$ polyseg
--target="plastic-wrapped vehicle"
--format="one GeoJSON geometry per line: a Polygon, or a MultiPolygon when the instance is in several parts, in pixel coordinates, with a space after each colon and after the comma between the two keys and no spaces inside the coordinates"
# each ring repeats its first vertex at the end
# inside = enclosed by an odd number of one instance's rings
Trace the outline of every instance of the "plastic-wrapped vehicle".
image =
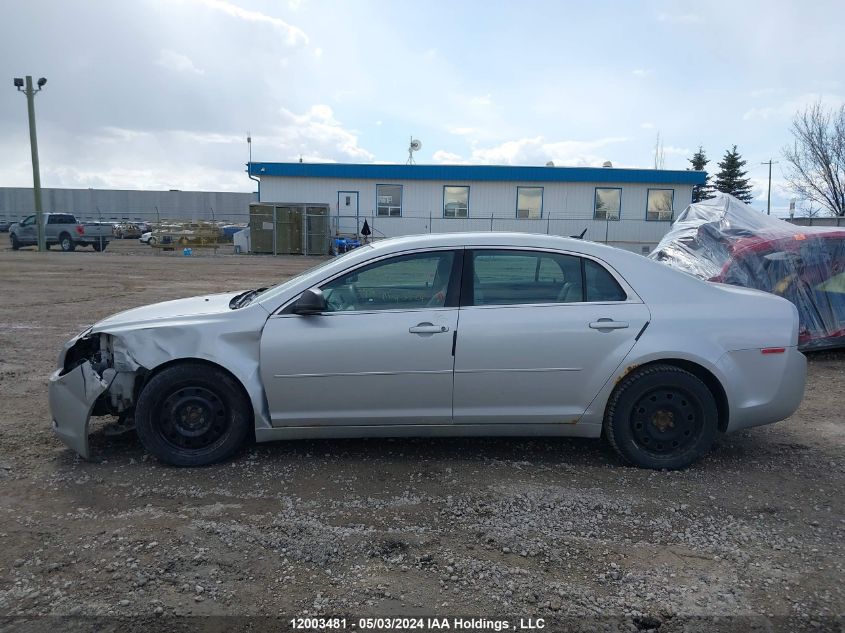
{"type": "Polygon", "coordinates": [[[681,213],[669,232],[649,257],[703,279],[762,290],[787,298],[798,307],[800,320],[799,349],[812,350],[845,346],[845,230],[826,227],[802,227],[762,214],[728,194],[717,194],[715,198],[690,205],[681,213]]]}

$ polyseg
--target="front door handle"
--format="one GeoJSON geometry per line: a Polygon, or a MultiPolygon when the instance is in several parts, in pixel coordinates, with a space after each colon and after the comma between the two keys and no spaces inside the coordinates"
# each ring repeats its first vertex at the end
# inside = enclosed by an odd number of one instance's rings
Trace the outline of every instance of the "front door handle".
{"type": "Polygon", "coordinates": [[[409,333],[420,334],[429,334],[444,333],[449,331],[449,327],[444,325],[437,325],[427,322],[423,322],[409,328],[409,333]]]}
{"type": "Polygon", "coordinates": [[[609,330],[616,329],[624,329],[630,327],[628,322],[615,321],[608,318],[603,318],[588,324],[591,329],[598,329],[600,330],[605,329],[609,330]]]}

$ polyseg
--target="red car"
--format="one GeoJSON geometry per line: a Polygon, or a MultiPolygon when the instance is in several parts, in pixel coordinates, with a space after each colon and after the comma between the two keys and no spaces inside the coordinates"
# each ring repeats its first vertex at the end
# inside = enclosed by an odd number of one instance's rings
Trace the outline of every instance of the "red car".
{"type": "Polygon", "coordinates": [[[671,230],[650,257],[708,280],[753,288],[780,295],[794,303],[798,309],[800,321],[799,349],[806,350],[845,346],[845,230],[796,226],[779,219],[765,216],[732,197],[722,194],[713,199],[691,205],[681,214],[671,230]]]}

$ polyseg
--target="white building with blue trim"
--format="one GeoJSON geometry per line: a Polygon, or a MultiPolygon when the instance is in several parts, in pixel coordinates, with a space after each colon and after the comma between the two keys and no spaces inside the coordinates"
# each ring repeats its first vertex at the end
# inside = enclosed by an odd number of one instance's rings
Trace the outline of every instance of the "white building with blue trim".
{"type": "Polygon", "coordinates": [[[433,232],[474,231],[524,231],[567,236],[584,234],[584,238],[642,253],[650,251],[668,230],[674,216],[691,202],[693,186],[705,184],[705,171],[569,167],[299,163],[283,163],[249,162],[248,173],[259,180],[259,203],[270,205],[328,209],[333,233],[357,233],[366,219],[376,238],[433,232]]]}

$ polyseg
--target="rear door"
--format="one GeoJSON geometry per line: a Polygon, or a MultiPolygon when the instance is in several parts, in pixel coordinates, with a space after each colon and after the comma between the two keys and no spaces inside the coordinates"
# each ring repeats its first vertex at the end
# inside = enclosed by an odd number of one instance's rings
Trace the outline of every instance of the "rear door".
{"type": "Polygon", "coordinates": [[[455,352],[454,423],[573,423],[578,419],[634,345],[636,337],[651,316],[639,298],[601,262],[575,255],[521,249],[467,250],[461,301],[460,323],[455,352]]]}

